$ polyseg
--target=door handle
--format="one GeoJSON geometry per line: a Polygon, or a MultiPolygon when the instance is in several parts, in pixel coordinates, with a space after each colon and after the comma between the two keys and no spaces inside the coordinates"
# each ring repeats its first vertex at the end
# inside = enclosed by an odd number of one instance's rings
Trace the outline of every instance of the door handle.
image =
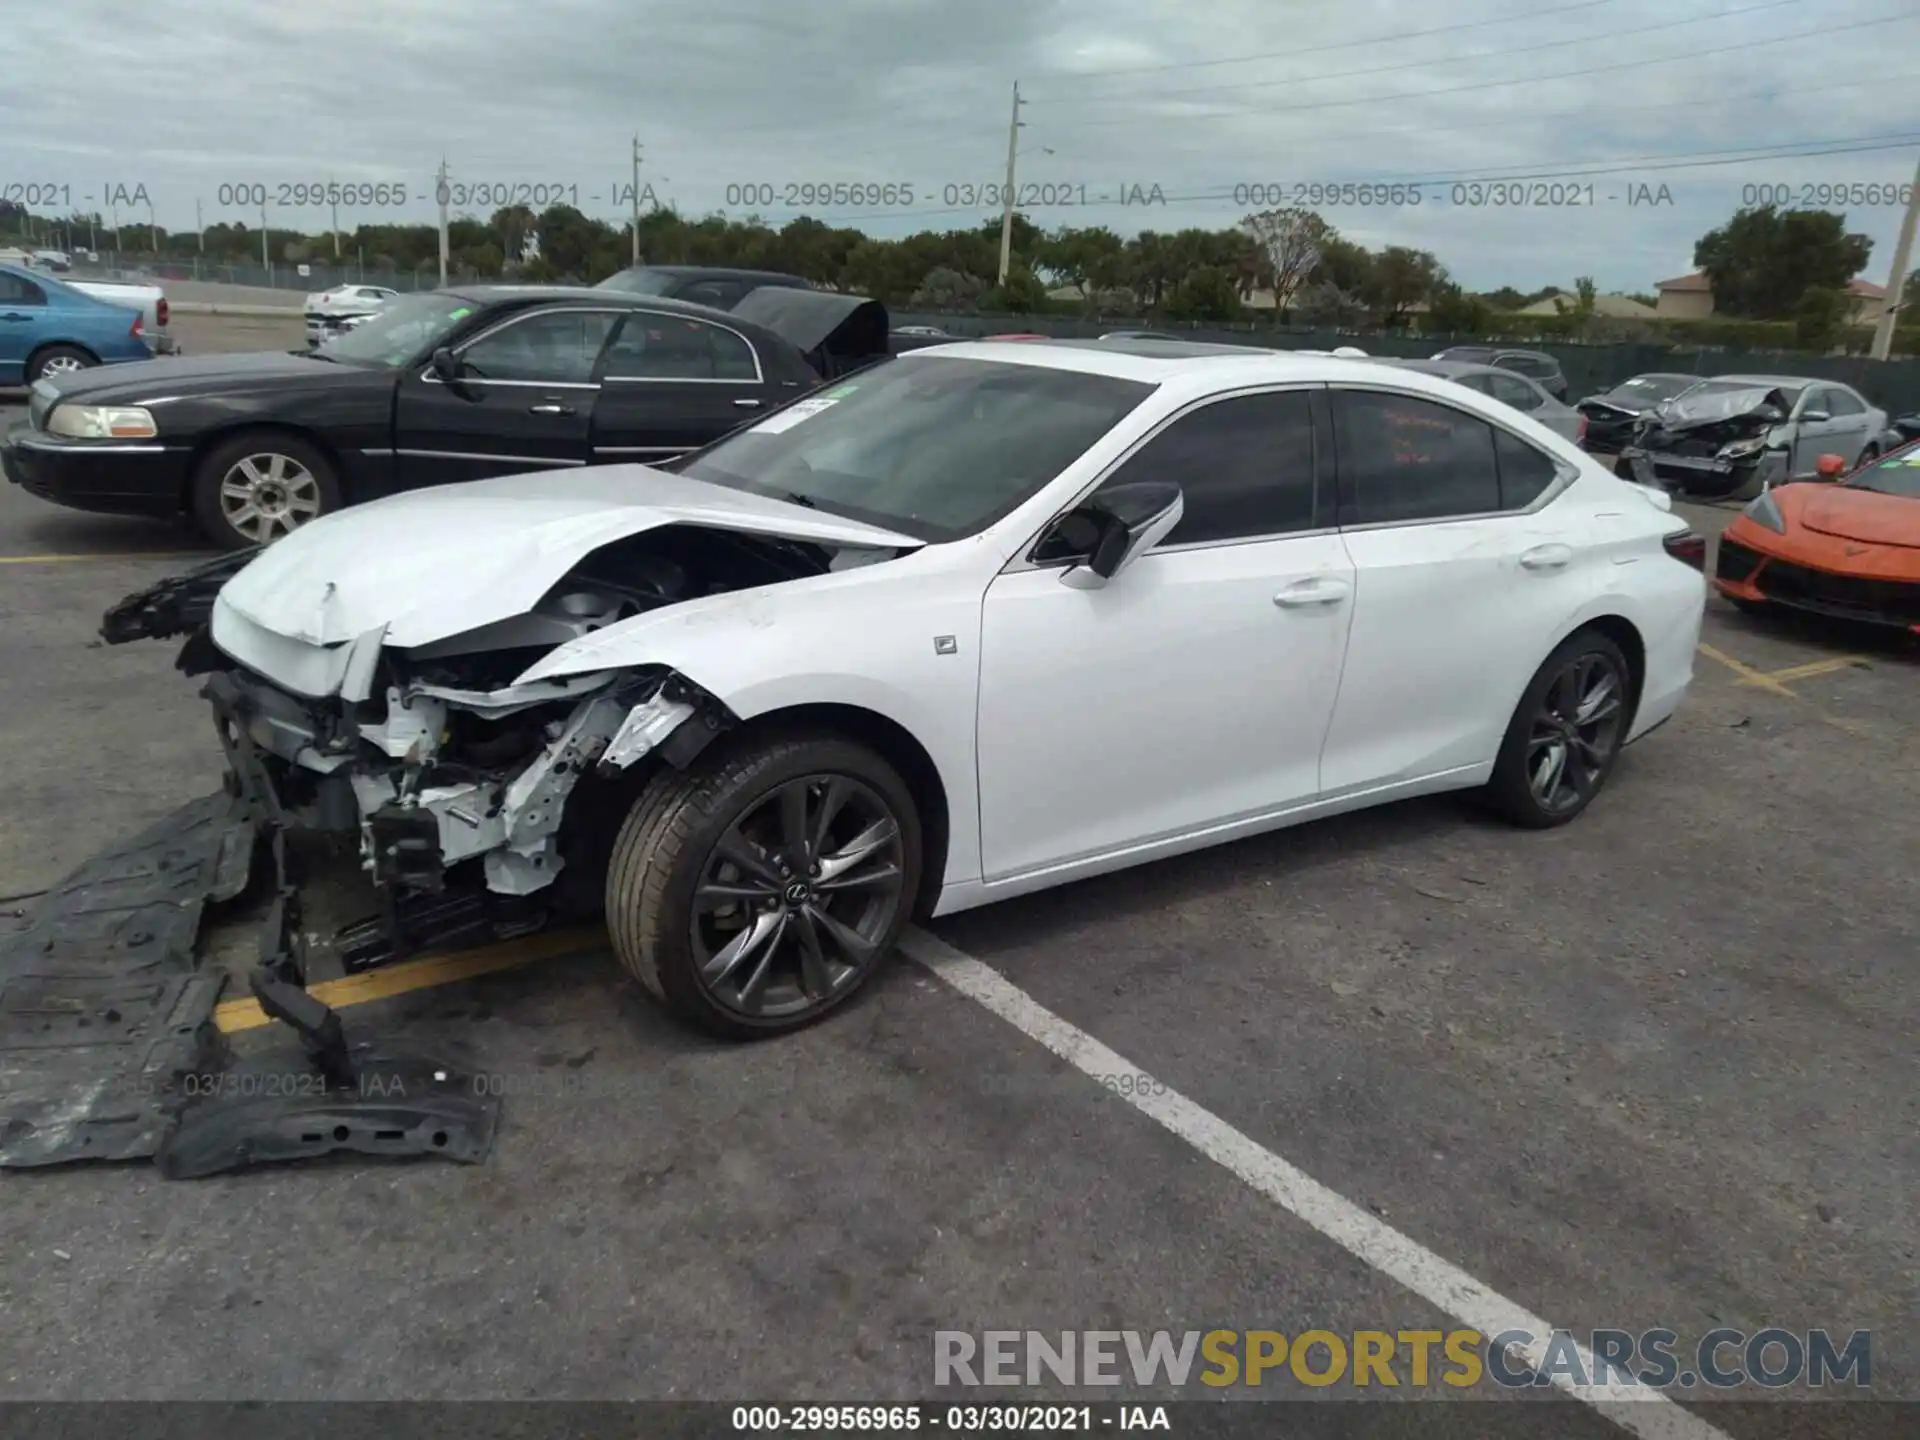
{"type": "Polygon", "coordinates": [[[1299,608],[1336,605],[1345,600],[1351,592],[1351,587],[1344,581],[1324,579],[1301,581],[1274,595],[1273,604],[1283,608],[1299,608]]]}
{"type": "Polygon", "coordinates": [[[537,404],[529,407],[530,413],[540,414],[570,416],[576,413],[575,407],[557,404],[537,404]]]}
{"type": "Polygon", "coordinates": [[[24,322],[29,320],[33,317],[23,313],[11,312],[0,315],[0,318],[10,322],[24,322]]]}
{"type": "Polygon", "coordinates": [[[1574,551],[1565,544],[1552,543],[1536,547],[1522,554],[1519,562],[1524,568],[1535,571],[1550,571],[1562,569],[1572,561],[1574,551]]]}
{"type": "Polygon", "coordinates": [[[763,402],[759,400],[751,398],[742,398],[733,400],[734,406],[742,408],[759,408],[763,402]]]}

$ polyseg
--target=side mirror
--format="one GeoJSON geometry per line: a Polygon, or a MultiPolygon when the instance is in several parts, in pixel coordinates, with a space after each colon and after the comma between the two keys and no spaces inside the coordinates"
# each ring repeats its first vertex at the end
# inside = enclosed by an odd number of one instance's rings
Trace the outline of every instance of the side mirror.
{"type": "Polygon", "coordinates": [[[1092,501],[1071,514],[1080,523],[1090,522],[1094,528],[1091,549],[1061,575],[1062,583],[1072,588],[1089,590],[1101,588],[1175,528],[1184,514],[1184,500],[1179,485],[1162,482],[1137,482],[1103,491],[1092,501]]]}
{"type": "Polygon", "coordinates": [[[459,378],[461,371],[460,360],[449,347],[440,347],[433,351],[430,362],[430,367],[433,374],[442,380],[453,381],[459,378]]]}
{"type": "Polygon", "coordinates": [[[1847,472],[1846,461],[1842,455],[1827,452],[1818,458],[1816,469],[1819,476],[1828,480],[1837,480],[1847,472]]]}

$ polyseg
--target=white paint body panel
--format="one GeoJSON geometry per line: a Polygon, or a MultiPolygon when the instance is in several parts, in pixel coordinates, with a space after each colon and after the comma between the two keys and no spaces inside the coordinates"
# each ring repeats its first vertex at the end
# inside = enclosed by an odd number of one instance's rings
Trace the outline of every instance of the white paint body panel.
{"type": "Polygon", "coordinates": [[[1444,380],[1353,359],[1273,353],[1157,359],[1088,346],[977,342],[905,354],[1090,371],[1157,384],[1144,405],[1006,518],[966,541],[933,545],[788,504],[632,466],[591,467],[418,492],[339,512],[282,539],[226,586],[215,609],[214,638],[228,653],[285,683],[337,684],[345,642],[385,626],[388,646],[421,646],[527,610],[577,561],[602,545],[662,524],[705,524],[844,545],[915,547],[896,559],[649,611],[557,648],[519,677],[521,683],[660,665],[679,671],[747,721],[800,706],[860,707],[913,735],[936,767],[948,801],[950,840],[939,914],[1343,810],[1483,782],[1525,683],[1561,638],[1601,615],[1627,619],[1643,637],[1648,667],[1634,735],[1667,717],[1687,691],[1705,600],[1705,577],[1665,555],[1660,538],[1680,525],[1662,506],[1520,412],[1444,380]],[[1465,410],[1553,454],[1578,477],[1536,513],[1151,551],[1099,591],[1062,586],[1059,571],[1023,565],[1035,537],[1165,419],[1196,400],[1258,387],[1345,384],[1400,390],[1465,410]],[[1334,604],[1281,605],[1274,598],[1300,584],[1332,585],[1334,604]],[[1520,557],[1545,546],[1564,547],[1565,565],[1529,570],[1520,557]]]}
{"type": "Polygon", "coordinates": [[[979,762],[985,876],[997,879],[1311,799],[1318,793],[1320,753],[1338,687],[1352,605],[1353,570],[1339,534],[1326,534],[1144,555],[1109,587],[1086,592],[1062,585],[1057,569],[1026,570],[1000,575],[986,593],[982,645],[979,762]],[[1298,608],[1281,608],[1276,594],[1322,584],[1333,598],[1298,608]]]}

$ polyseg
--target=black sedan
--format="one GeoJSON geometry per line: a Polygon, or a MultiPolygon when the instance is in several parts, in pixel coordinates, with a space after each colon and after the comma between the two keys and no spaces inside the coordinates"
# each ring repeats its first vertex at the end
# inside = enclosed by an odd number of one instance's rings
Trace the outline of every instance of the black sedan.
{"type": "Polygon", "coordinates": [[[316,351],[237,354],[106,367],[42,382],[32,390],[28,420],[11,428],[0,447],[0,469],[34,495],[83,511],[192,517],[217,544],[233,550],[270,542],[320,514],[400,490],[554,467],[667,459],[699,447],[834,377],[888,354],[885,307],[862,297],[795,289],[754,290],[729,311],[604,289],[475,286],[405,296],[316,351]]]}
{"type": "Polygon", "coordinates": [[[1628,442],[1639,419],[1655,410],[1659,405],[1700,383],[1702,376],[1679,373],[1652,372],[1634,376],[1607,391],[1586,397],[1576,407],[1587,420],[1585,444],[1587,449],[1607,453],[1615,453],[1628,442]]]}

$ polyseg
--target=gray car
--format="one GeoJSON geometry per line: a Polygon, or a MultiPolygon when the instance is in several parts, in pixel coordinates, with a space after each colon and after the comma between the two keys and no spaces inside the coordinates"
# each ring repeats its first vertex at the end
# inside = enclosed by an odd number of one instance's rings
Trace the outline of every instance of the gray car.
{"type": "Polygon", "coordinates": [[[1882,452],[1890,417],[1847,385],[1818,377],[1738,374],[1712,377],[1670,399],[1639,421],[1616,471],[1698,496],[1751,499],[1767,486],[1817,475],[1821,455],[1838,454],[1849,470],[1882,452]]]}
{"type": "Polygon", "coordinates": [[[1580,412],[1557,399],[1538,383],[1503,367],[1440,359],[1382,359],[1383,363],[1449,379],[1485,394],[1523,412],[1575,444],[1582,444],[1586,422],[1580,412]]]}

